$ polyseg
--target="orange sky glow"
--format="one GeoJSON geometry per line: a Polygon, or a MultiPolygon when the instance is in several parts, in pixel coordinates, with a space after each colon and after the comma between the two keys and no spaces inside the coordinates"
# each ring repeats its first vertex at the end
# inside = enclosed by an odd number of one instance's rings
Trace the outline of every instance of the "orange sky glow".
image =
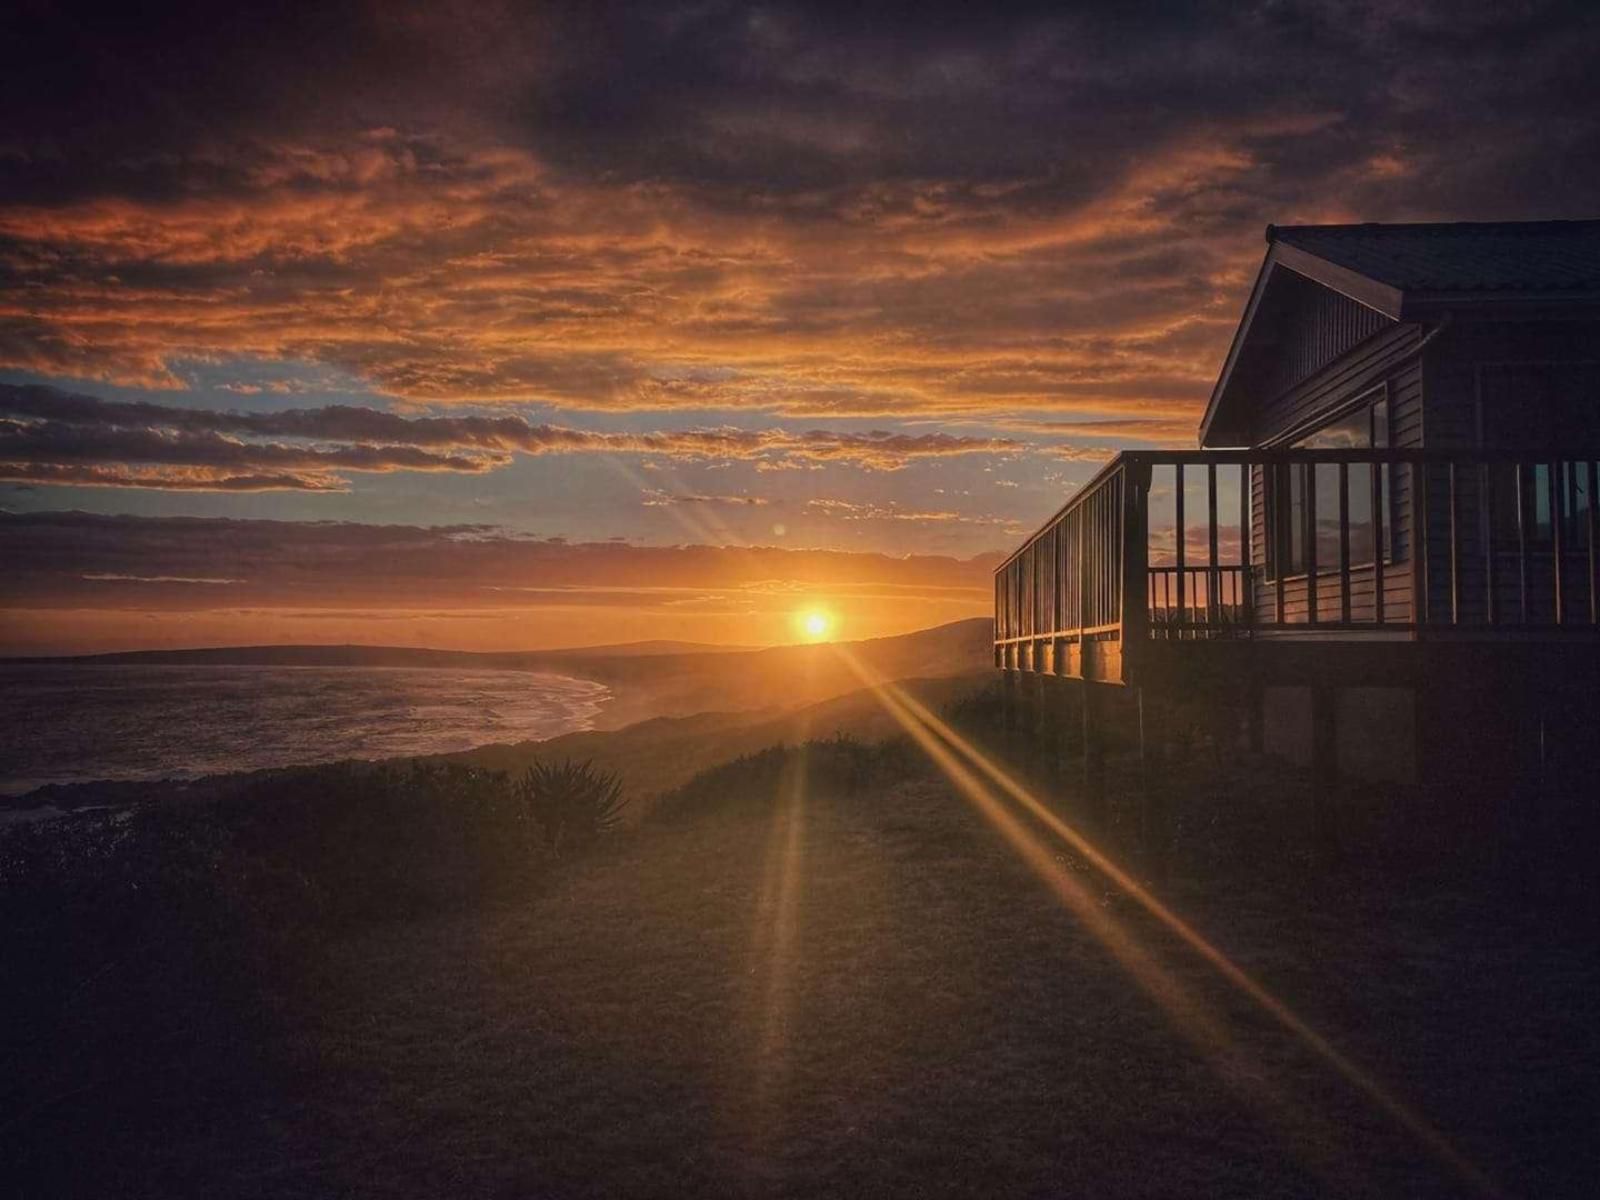
{"type": "Polygon", "coordinates": [[[666,638],[759,645],[810,637],[795,613],[824,607],[839,637],[877,636],[989,612],[991,566],[1121,446],[1188,446],[1259,259],[1266,222],[1566,216],[1600,189],[1592,122],[1550,119],[1588,80],[1582,45],[1495,9],[1376,8],[1344,20],[1312,4],[1189,15],[1137,6],[1009,6],[852,15],[805,6],[409,6],[330,5],[309,14],[244,14],[229,22],[131,22],[114,57],[96,52],[98,34],[35,12],[19,31],[38,42],[0,81],[9,129],[0,140],[0,602],[0,653],[21,654],[247,642],[352,641],[501,649],[666,638]],[[1516,37],[1520,70],[1499,70],[1500,43],[1516,37]]]}

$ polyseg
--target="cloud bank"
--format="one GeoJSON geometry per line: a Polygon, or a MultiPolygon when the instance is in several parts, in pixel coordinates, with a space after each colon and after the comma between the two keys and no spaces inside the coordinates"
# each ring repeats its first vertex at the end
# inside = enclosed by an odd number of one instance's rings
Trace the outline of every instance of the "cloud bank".
{"type": "Polygon", "coordinates": [[[756,410],[796,416],[1053,413],[1192,423],[1242,302],[1265,222],[1589,215],[1600,188],[1600,119],[1591,66],[1600,56],[1600,17],[1592,5],[1556,2],[1360,4],[927,4],[914,7],[633,3],[378,6],[333,0],[302,11],[268,7],[220,20],[184,4],[93,28],[47,5],[15,18],[0,100],[9,116],[0,154],[0,366],[158,387],[184,387],[188,363],[257,358],[333,366],[404,402],[537,402],[567,409],[756,410]]]}
{"type": "Polygon", "coordinates": [[[728,427],[640,433],[602,432],[531,423],[519,416],[406,417],[366,407],[336,406],[268,412],[232,412],[132,401],[111,401],[41,386],[0,384],[0,481],[179,490],[332,492],[346,489],[346,473],[411,471],[477,474],[508,465],[516,455],[578,454],[641,455],[696,461],[745,461],[770,469],[809,463],[838,463],[869,470],[894,471],[918,459],[1015,452],[1024,446],[1014,439],[929,433],[745,430],[728,427]]]}
{"type": "Polygon", "coordinates": [[[104,614],[112,645],[139,644],[138,622],[152,619],[181,632],[183,621],[209,613],[248,628],[253,618],[339,620],[343,640],[371,640],[358,623],[385,612],[436,631],[440,619],[511,620],[493,631],[500,644],[541,644],[542,627],[562,613],[579,640],[616,641],[615,613],[626,608],[643,627],[672,618],[671,629],[707,640],[783,640],[791,608],[807,596],[826,598],[837,610],[856,614],[856,630],[902,630],[987,611],[997,557],[906,556],[768,547],[650,546],[516,536],[486,525],[425,526],[167,517],[110,516],[78,512],[0,513],[0,608],[7,629],[0,642],[18,649],[36,644],[35,630],[53,628],[51,615],[104,614]]]}

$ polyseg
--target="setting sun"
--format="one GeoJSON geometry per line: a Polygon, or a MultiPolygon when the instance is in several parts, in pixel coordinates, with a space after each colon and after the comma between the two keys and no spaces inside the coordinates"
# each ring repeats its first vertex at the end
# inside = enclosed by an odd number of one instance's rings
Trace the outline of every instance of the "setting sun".
{"type": "Polygon", "coordinates": [[[807,638],[814,641],[826,640],[832,634],[835,623],[833,616],[824,610],[812,609],[804,611],[797,615],[797,622],[800,629],[807,638]]]}

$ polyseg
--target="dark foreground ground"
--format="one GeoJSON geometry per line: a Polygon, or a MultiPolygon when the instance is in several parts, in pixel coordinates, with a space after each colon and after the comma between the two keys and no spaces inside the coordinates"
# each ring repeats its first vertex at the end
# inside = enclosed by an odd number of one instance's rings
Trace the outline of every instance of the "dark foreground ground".
{"type": "MultiPolygon", "coordinates": [[[[142,978],[134,966],[110,993],[85,977],[7,1031],[14,1065],[0,1136],[16,1195],[311,1196],[761,1195],[1416,1196],[1469,1194],[1457,1175],[1061,848],[1048,855],[1091,889],[1094,907],[1170,973],[1164,1009],[918,753],[836,746],[760,757],[702,778],[637,828],[578,860],[544,864],[490,898],[389,915],[311,913],[300,934],[226,970],[228,986],[208,991],[209,950],[192,962],[183,1005],[156,998],[116,1040],[96,1035],[142,978]]],[[[1600,1105],[1596,953],[1582,906],[1354,860],[1315,870],[1271,812],[1287,805],[1281,777],[1259,773],[1197,782],[1180,808],[1165,894],[1230,956],[1440,1130],[1510,1195],[1592,1196],[1600,1105]]],[[[13,956],[3,970],[17,988],[31,964],[13,956]]]]}

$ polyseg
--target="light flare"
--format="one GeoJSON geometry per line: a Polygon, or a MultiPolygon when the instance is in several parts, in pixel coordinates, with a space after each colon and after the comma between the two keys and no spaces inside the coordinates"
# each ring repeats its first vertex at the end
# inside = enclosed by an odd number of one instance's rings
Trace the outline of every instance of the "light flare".
{"type": "Polygon", "coordinates": [[[841,646],[835,649],[891,715],[1046,884],[1071,909],[1192,1040],[1216,1054],[1226,1049],[1232,1039],[1120,925],[1105,914],[1085,887],[1060,866],[1053,854],[967,769],[971,766],[1177,937],[1227,981],[1480,1195],[1502,1196],[1502,1190],[1431,1125],[1284,1004],[981,751],[908,693],[880,676],[841,646]]]}
{"type": "Polygon", "coordinates": [[[809,608],[797,614],[796,623],[799,630],[806,639],[815,642],[829,641],[836,627],[836,620],[832,613],[820,608],[809,608]]]}
{"type": "Polygon", "coordinates": [[[781,778],[773,807],[764,856],[761,891],[756,903],[749,948],[748,1034],[752,1060],[751,1091],[729,1107],[742,1124],[741,1132],[756,1155],[764,1154],[781,1131],[792,1061],[791,1029],[796,986],[797,946],[805,883],[809,723],[803,717],[796,731],[798,745],[781,778]]]}

